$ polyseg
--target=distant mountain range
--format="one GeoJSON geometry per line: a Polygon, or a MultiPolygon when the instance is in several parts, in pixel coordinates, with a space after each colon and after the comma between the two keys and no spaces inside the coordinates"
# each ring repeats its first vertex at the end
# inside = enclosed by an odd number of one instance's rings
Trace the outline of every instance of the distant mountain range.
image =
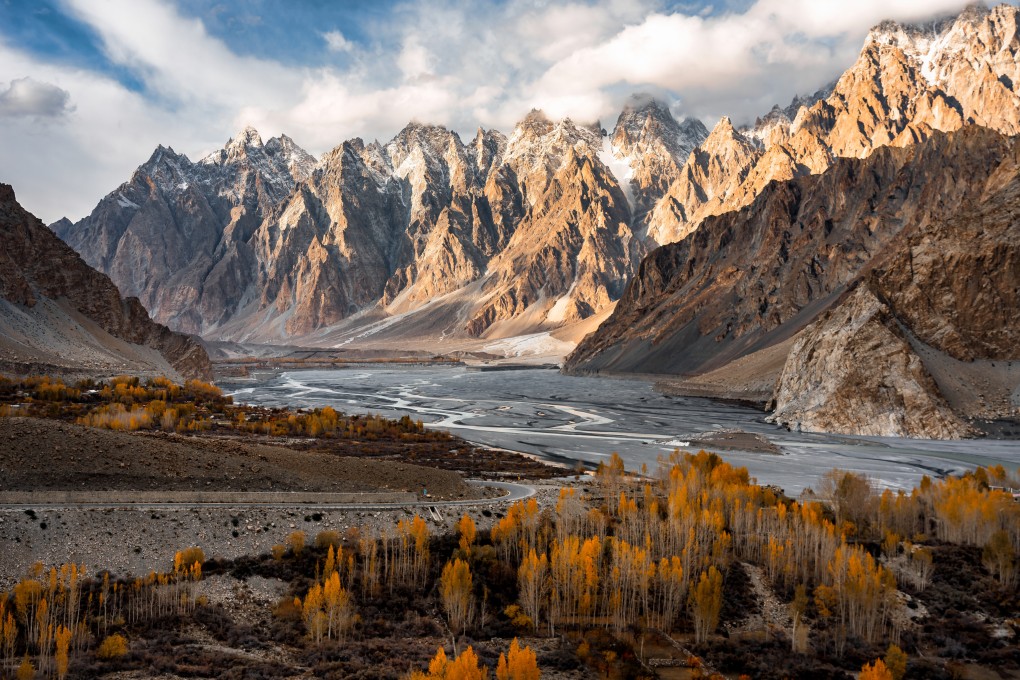
{"type": "Polygon", "coordinates": [[[197,163],[162,146],[83,221],[52,224],[56,233],[167,326],[208,338],[244,342],[456,348],[510,347],[521,337],[562,354],[593,329],[567,361],[567,369],[685,375],[683,390],[772,401],[778,421],[806,429],[951,438],[975,431],[970,418],[1014,417],[1020,404],[1012,361],[1019,358],[1016,232],[1010,219],[1015,172],[1012,136],[1020,132],[1018,8],[1003,4],[991,10],[972,6],[956,17],[918,27],[885,22],[871,31],[857,61],[835,82],[739,130],[725,117],[709,132],[697,119],[676,120],[667,106],[645,96],[632,99],[611,131],[531,112],[510,134],[481,130],[467,144],[445,127],[412,123],[386,144],[349,140],[316,160],[284,135],[266,142],[250,127],[197,163]],[[966,363],[965,379],[951,378],[950,361],[966,363]]]}
{"type": "MultiPolygon", "coordinates": [[[[394,318],[398,337],[501,337],[554,328],[600,314],[614,303],[647,247],[631,230],[631,209],[624,191],[604,161],[619,162],[601,127],[551,121],[535,110],[509,135],[482,129],[468,145],[447,128],[411,123],[386,145],[351,139],[316,161],[285,137],[263,143],[256,131],[246,128],[222,150],[196,163],[163,147],[80,223],[58,222],[52,227],[92,265],[109,274],[126,294],[139,297],[155,318],[175,328],[213,338],[240,341],[334,342],[347,328],[383,332],[394,318]]],[[[619,156],[638,168],[632,194],[649,206],[665,188],[664,173],[678,173],[685,154],[704,138],[704,129],[696,122],[683,129],[661,105],[650,101],[621,115],[619,156]],[[686,141],[673,137],[682,129],[691,135],[686,141]]]]}

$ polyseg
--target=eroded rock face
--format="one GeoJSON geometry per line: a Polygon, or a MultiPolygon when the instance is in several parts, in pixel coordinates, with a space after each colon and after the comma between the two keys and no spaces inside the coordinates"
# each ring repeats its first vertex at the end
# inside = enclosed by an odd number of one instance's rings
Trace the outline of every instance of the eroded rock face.
{"type": "MultiPolygon", "coordinates": [[[[412,123],[385,147],[388,166],[395,177],[401,180],[411,200],[405,224],[398,224],[400,251],[396,255],[396,270],[387,283],[382,303],[396,311],[417,307],[432,299],[455,291],[475,280],[483,273],[490,258],[505,247],[516,226],[519,197],[509,196],[511,219],[497,219],[492,210],[493,202],[485,191],[494,163],[498,163],[506,146],[506,138],[500,132],[479,130],[472,144],[464,145],[456,134],[441,126],[428,126],[412,123]]],[[[499,200],[506,194],[493,189],[493,197],[497,205],[496,216],[507,217],[499,200]]]]}
{"type": "Polygon", "coordinates": [[[716,368],[739,356],[795,334],[862,273],[885,262],[896,236],[928,225],[939,224],[980,204],[993,173],[1012,157],[1013,141],[983,128],[971,127],[949,136],[937,134],[926,143],[906,148],[883,147],[864,160],[838,159],[828,172],[771,185],[745,209],[705,219],[700,228],[682,241],[655,250],[642,263],[611,317],[579,345],[566,364],[571,370],[603,370],[648,373],[695,373],[716,368]]]}
{"type": "Polygon", "coordinates": [[[482,335],[493,323],[509,320],[524,313],[529,307],[539,306],[543,317],[553,324],[584,319],[604,309],[619,297],[634,260],[631,249],[635,246],[628,224],[629,212],[622,190],[588,146],[570,149],[561,168],[556,171],[541,197],[531,208],[505,249],[491,263],[483,285],[483,302],[476,309],[467,329],[473,335],[482,335]]]}
{"type": "Polygon", "coordinates": [[[973,432],[950,408],[921,360],[904,337],[893,314],[864,284],[849,294],[845,300],[801,332],[793,346],[775,391],[774,410],[769,419],[798,431],[839,433],[859,435],[943,439],[958,439],[973,432]]]}
{"type": "MultiPolygon", "coordinates": [[[[379,299],[392,269],[388,258],[396,240],[398,219],[403,211],[400,187],[367,164],[362,157],[364,146],[357,140],[344,144],[328,153],[310,181],[300,184],[294,192],[270,213],[250,240],[259,268],[251,288],[256,301],[249,313],[232,319],[233,324],[261,323],[265,319],[276,327],[263,333],[278,338],[301,334],[319,326],[328,325],[379,299]]],[[[250,327],[243,327],[234,334],[243,338],[250,327]]]]}
{"type": "Polygon", "coordinates": [[[602,160],[608,165],[615,159],[614,174],[625,190],[629,189],[630,206],[634,219],[633,227],[643,230],[642,222],[655,205],[681,176],[683,168],[692,151],[705,142],[709,133],[699,119],[687,118],[679,123],[664,103],[648,96],[636,95],[625,106],[618,119],[611,136],[603,146],[602,160]]]}
{"type": "Polygon", "coordinates": [[[916,229],[905,231],[897,241],[894,249],[869,275],[870,285],[901,321],[922,342],[958,360],[1011,360],[1020,357],[1020,221],[1016,218],[1020,204],[1020,160],[1014,139],[1012,152],[1008,154],[986,174],[969,177],[983,192],[978,200],[958,212],[943,204],[944,218],[920,223],[916,229]]]}
{"type": "Polygon", "coordinates": [[[721,213],[738,205],[734,197],[761,156],[761,152],[749,139],[737,132],[728,118],[724,117],[699,147],[693,150],[682,170],[680,178],[672,184],[649,218],[648,235],[658,243],[676,242],[688,234],[704,216],[721,213]]]}
{"type": "Polygon", "coordinates": [[[281,337],[306,335],[372,307],[394,314],[411,313],[437,299],[475,285],[479,291],[457,302],[459,325],[450,332],[477,336],[487,334],[493,324],[528,316],[525,328],[561,325],[599,312],[616,300],[637,259],[629,230],[627,202],[611,174],[595,157],[602,131],[566,120],[554,122],[535,110],[506,138],[497,132],[480,132],[469,146],[443,127],[411,123],[385,147],[349,141],[324,157],[317,172],[264,220],[252,240],[257,262],[264,263],[254,288],[261,296],[258,310],[222,330],[226,337],[281,337]],[[286,323],[261,321],[266,308],[286,323]]]}
{"type": "Polygon", "coordinates": [[[157,350],[183,377],[211,379],[212,369],[207,353],[198,342],[152,321],[136,297],[124,299],[109,278],[87,265],[80,256],[37,219],[17,203],[12,187],[0,183],[0,226],[4,247],[0,253],[0,294],[5,300],[25,308],[32,308],[45,299],[70,306],[72,311],[85,317],[84,333],[90,321],[115,338],[157,350]]]}

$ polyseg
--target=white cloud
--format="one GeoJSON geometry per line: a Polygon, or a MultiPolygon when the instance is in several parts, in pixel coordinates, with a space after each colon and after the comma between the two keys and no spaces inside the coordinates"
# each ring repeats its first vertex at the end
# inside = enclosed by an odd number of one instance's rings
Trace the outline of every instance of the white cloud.
{"type": "Polygon", "coordinates": [[[200,20],[182,17],[173,7],[159,0],[106,0],[102,2],[87,0],[66,0],[71,11],[98,33],[109,59],[131,70],[145,82],[146,86],[167,99],[198,107],[241,106],[257,103],[266,106],[284,105],[301,78],[300,73],[274,62],[233,54],[222,42],[208,34],[200,20]]]}
{"type": "Polygon", "coordinates": [[[31,117],[54,118],[62,116],[73,111],[73,106],[70,105],[70,96],[67,91],[49,83],[41,82],[25,77],[11,81],[9,88],[0,93],[0,117],[31,117]]]}
{"type": "Polygon", "coordinates": [[[318,152],[330,149],[349,137],[360,136],[369,141],[377,137],[385,141],[412,119],[441,122],[458,103],[452,88],[430,82],[409,82],[385,89],[364,90],[352,88],[334,74],[324,71],[305,82],[300,102],[286,110],[272,111],[255,107],[243,111],[240,118],[250,122],[261,130],[298,130],[301,134],[288,132],[300,143],[318,152]]]}
{"type": "Polygon", "coordinates": [[[345,38],[343,34],[338,30],[333,30],[321,34],[327,45],[328,49],[333,52],[348,52],[355,48],[353,44],[345,38]]]}
{"type": "Polygon", "coordinates": [[[532,99],[566,106],[590,104],[591,109],[581,112],[594,117],[598,100],[591,94],[623,86],[635,88],[651,85],[680,94],[687,110],[711,118],[726,114],[738,120],[750,118],[771,104],[788,101],[794,94],[811,92],[851,64],[869,28],[883,18],[913,21],[961,9],[960,0],[864,0],[849,5],[815,0],[759,0],[746,13],[715,16],[652,14],[638,24],[625,27],[604,43],[574,51],[550,66],[533,85],[532,99]]]}
{"type": "Polygon", "coordinates": [[[0,71],[14,82],[0,98],[0,115],[7,114],[0,130],[0,170],[29,208],[49,222],[66,213],[74,219],[88,212],[102,195],[118,186],[159,142],[197,158],[218,146],[246,123],[256,124],[264,138],[284,132],[317,154],[353,136],[386,140],[412,119],[443,124],[468,136],[480,125],[508,131],[532,106],[580,121],[599,119],[610,128],[625,97],[635,91],[657,91],[709,124],[725,113],[739,123],[826,83],[852,63],[870,26],[885,18],[914,21],[963,8],[963,0],[859,0],[850,4],[826,0],[759,0],[744,11],[704,13],[702,2],[684,12],[664,13],[661,0],[590,0],[562,4],[538,0],[493,4],[462,0],[408,0],[382,19],[359,28],[373,37],[370,43],[354,43],[335,30],[317,34],[329,50],[346,54],[345,66],[294,66],[234,53],[198,20],[184,16],[167,0],[63,0],[74,14],[99,34],[106,55],[142,83],[144,95],[130,91],[109,77],[82,69],[49,63],[0,44],[0,71]]]}
{"type": "Polygon", "coordinates": [[[433,61],[430,51],[422,45],[417,37],[410,37],[405,42],[396,60],[398,66],[403,74],[405,80],[415,80],[432,75],[433,61]]]}
{"type": "Polygon", "coordinates": [[[55,119],[26,116],[6,119],[0,127],[0,177],[13,185],[22,204],[45,221],[51,222],[65,215],[76,219],[88,213],[101,197],[129,178],[132,169],[147,158],[158,143],[171,144],[179,150],[191,144],[207,145],[220,136],[210,137],[206,121],[186,119],[153,104],[110,79],[85,70],[41,63],[0,43],[0,63],[2,70],[63,90],[74,105],[73,112],[55,119]]]}

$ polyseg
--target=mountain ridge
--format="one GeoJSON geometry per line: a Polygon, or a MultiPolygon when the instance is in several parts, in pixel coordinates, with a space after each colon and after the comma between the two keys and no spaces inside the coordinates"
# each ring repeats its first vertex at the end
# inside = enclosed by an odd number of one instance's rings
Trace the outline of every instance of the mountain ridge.
{"type": "Polygon", "coordinates": [[[605,372],[683,375],[724,374],[727,366],[792,341],[779,373],[773,376],[773,419],[794,428],[887,436],[956,437],[974,433],[966,419],[1015,417],[1020,410],[1007,393],[987,398],[978,382],[953,388],[971,395],[950,405],[939,390],[940,362],[977,361],[1001,362],[1000,374],[1017,358],[1017,293],[1020,289],[1020,233],[1011,218],[1020,202],[1020,178],[1017,140],[976,125],[951,133],[934,132],[924,143],[905,147],[881,147],[865,159],[837,159],[827,172],[770,184],[747,207],[707,219],[686,239],[657,249],[645,259],[610,318],[567,357],[565,371],[580,374],[605,372]],[[868,420],[868,412],[893,414],[877,425],[868,420]],[[913,402],[902,401],[904,395],[917,395],[913,402]]]}
{"type": "Polygon", "coordinates": [[[88,266],[78,254],[56,236],[40,221],[20,206],[10,185],[0,184],[0,231],[6,244],[0,256],[0,363],[5,371],[25,374],[32,372],[106,374],[130,370],[188,378],[211,379],[212,369],[208,356],[198,341],[152,322],[137,298],[123,298],[108,277],[88,266]]]}

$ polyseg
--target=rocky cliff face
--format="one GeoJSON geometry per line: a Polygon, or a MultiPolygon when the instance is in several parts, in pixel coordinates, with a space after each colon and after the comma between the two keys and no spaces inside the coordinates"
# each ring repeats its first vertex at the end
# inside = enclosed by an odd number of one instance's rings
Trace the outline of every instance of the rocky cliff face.
{"type": "Polygon", "coordinates": [[[317,171],[261,223],[251,242],[260,270],[252,289],[261,296],[257,308],[223,329],[226,337],[266,337],[303,336],[337,324],[367,310],[396,315],[423,314],[435,301],[457,295],[447,306],[442,334],[468,336],[490,335],[493,324],[528,317],[514,332],[578,321],[602,310],[617,298],[636,258],[631,252],[627,204],[610,172],[595,158],[602,132],[567,121],[552,122],[536,110],[518,125],[509,139],[497,132],[479,131],[472,143],[464,145],[458,135],[442,127],[410,124],[385,146],[348,142],[324,157],[317,171]]]}
{"type": "MultiPolygon", "coordinates": [[[[598,156],[602,143],[601,128],[575,125],[570,119],[554,123],[535,111],[514,129],[508,141],[503,159],[504,177],[517,176],[523,212],[505,247],[492,258],[480,283],[479,301],[471,306],[467,331],[475,337],[484,334],[494,323],[511,321],[526,314],[539,320],[538,328],[582,320],[605,309],[619,297],[626,279],[637,260],[628,223],[631,214],[620,186],[598,156]]],[[[503,192],[513,195],[515,188],[507,184],[503,192]]]]}
{"type": "Polygon", "coordinates": [[[482,284],[482,303],[475,306],[467,329],[472,336],[481,335],[496,322],[513,320],[532,309],[549,325],[579,321],[604,310],[618,298],[635,259],[632,250],[636,245],[628,225],[629,212],[622,190],[588,146],[570,147],[561,167],[555,171],[541,195],[528,211],[505,248],[491,263],[482,284]]]}
{"type": "Polygon", "coordinates": [[[1020,335],[1020,243],[1013,215],[1020,204],[1017,143],[1012,139],[973,125],[950,135],[933,132],[924,143],[903,148],[881,147],[865,159],[837,159],[826,173],[770,185],[746,208],[707,219],[684,241],[657,249],[642,264],[610,319],[581,343],[566,363],[575,373],[599,370],[690,374],[722,369],[730,362],[797,336],[775,396],[777,420],[802,428],[922,436],[957,436],[967,429],[949,416],[931,378],[918,363],[917,346],[956,360],[1017,360],[1020,335]],[[894,409],[886,420],[874,422],[850,395],[883,412],[894,409]],[[846,299],[846,290],[860,284],[863,291],[846,299]],[[826,365],[846,367],[827,375],[826,365]]]}
{"type": "Polygon", "coordinates": [[[1020,60],[1016,59],[1020,46],[1017,25],[1020,9],[1002,4],[990,11],[973,6],[956,18],[925,27],[904,26],[887,21],[872,30],[856,63],[837,81],[828,95],[794,112],[775,109],[744,134],[734,132],[728,120],[721,121],[705,143],[691,157],[681,177],[673,183],[648,217],[648,234],[660,244],[678,241],[695,229],[704,218],[746,206],[770,182],[823,172],[839,157],[863,158],[884,145],[902,146],[923,141],[935,131],[954,131],[966,124],[978,124],[1010,135],[1020,133],[1020,60]]]}
{"type": "Polygon", "coordinates": [[[799,431],[830,432],[860,435],[947,439],[955,439],[974,433],[947,404],[919,355],[913,350],[895,316],[866,286],[859,286],[841,303],[803,331],[793,346],[775,392],[775,410],[770,419],[799,431]]]}
{"type": "Polygon", "coordinates": [[[18,204],[11,186],[0,184],[0,232],[5,246],[0,255],[0,294],[4,303],[0,315],[0,359],[8,370],[40,368],[103,370],[133,370],[166,371],[171,368],[184,377],[211,378],[211,365],[203,347],[192,338],[176,333],[152,321],[137,298],[123,299],[110,279],[87,265],[79,255],[18,204]],[[93,364],[82,359],[97,356],[93,364]]]}
{"type": "Polygon", "coordinates": [[[295,336],[317,327],[332,324],[380,297],[392,269],[389,259],[396,240],[396,225],[403,208],[400,186],[389,181],[361,158],[366,148],[358,141],[343,144],[327,154],[311,179],[301,185],[266,217],[251,239],[250,245],[258,268],[247,296],[252,302],[232,323],[263,324],[260,330],[276,337],[295,336]]]}

